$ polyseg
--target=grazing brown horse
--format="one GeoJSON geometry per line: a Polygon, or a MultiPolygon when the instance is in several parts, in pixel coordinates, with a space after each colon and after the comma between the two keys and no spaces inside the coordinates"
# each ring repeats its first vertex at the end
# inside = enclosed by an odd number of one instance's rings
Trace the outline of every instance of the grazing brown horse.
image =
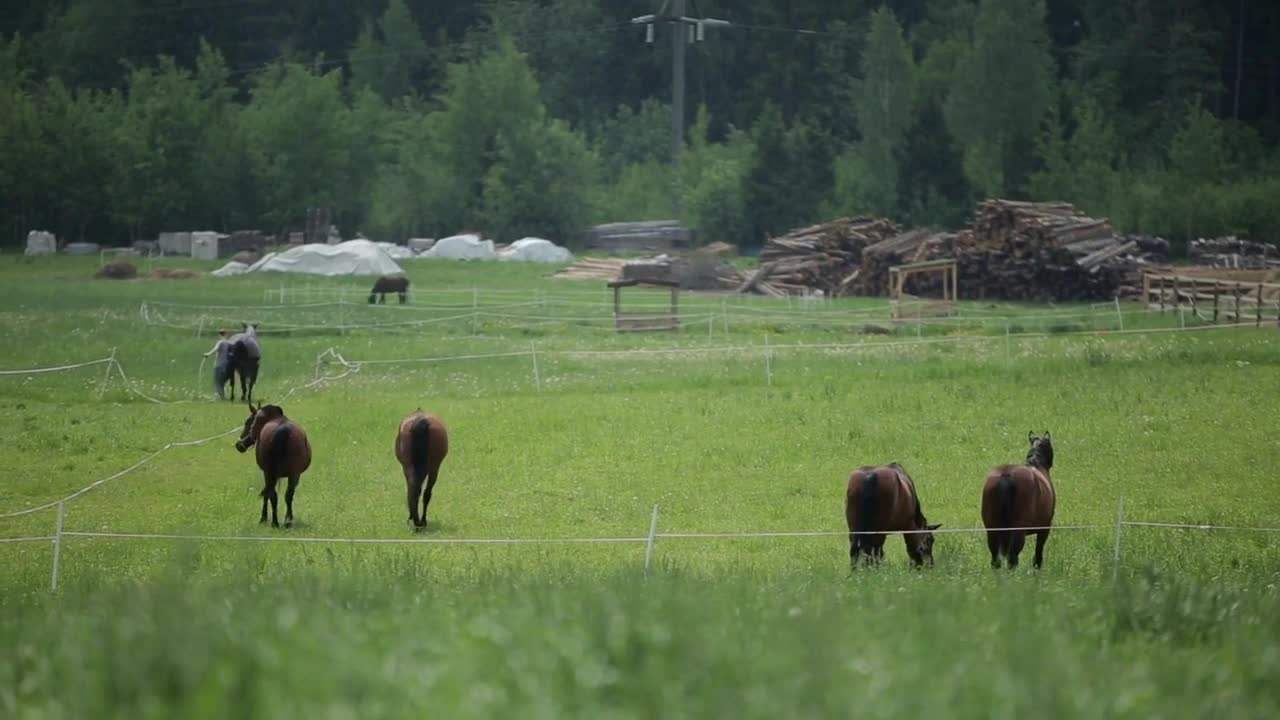
{"type": "Polygon", "coordinates": [[[375,295],[379,304],[385,304],[385,293],[394,292],[398,294],[400,304],[406,304],[406,294],[410,284],[409,280],[405,275],[395,275],[383,275],[378,278],[372,288],[368,300],[369,304],[375,304],[375,295]]]}
{"type": "Polygon", "coordinates": [[[1050,471],[1053,464],[1053,449],[1049,432],[1038,438],[1028,431],[1029,450],[1024,465],[1001,465],[994,468],[987,474],[982,494],[982,513],[993,567],[1000,568],[1000,557],[1005,558],[1010,569],[1016,568],[1028,532],[1035,532],[1036,538],[1033,566],[1040,569],[1043,561],[1043,548],[1049,535],[1056,504],[1056,493],[1050,478],[1050,471]],[[1012,529],[1005,528],[1040,528],[1035,530],[1012,529]]]}
{"type": "Polygon", "coordinates": [[[249,404],[250,415],[245,422],[241,437],[234,445],[241,454],[256,445],[256,461],[264,476],[264,489],[260,494],[263,500],[260,523],[266,523],[268,500],[270,504],[272,526],[279,528],[276,483],[283,477],[287,478],[285,528],[293,527],[292,499],[301,476],[311,464],[311,450],[307,436],[302,427],[285,416],[281,407],[274,405],[261,405],[256,408],[249,404]]]}
{"type": "Polygon", "coordinates": [[[448,435],[444,422],[434,415],[424,412],[420,409],[404,418],[398,428],[395,445],[395,454],[403,469],[407,487],[407,502],[410,521],[416,531],[425,528],[427,509],[431,499],[434,486],[438,478],[440,466],[448,452],[448,435]],[[421,514],[418,513],[418,497],[422,499],[421,514]]]}
{"type": "Polygon", "coordinates": [[[908,531],[903,534],[907,552],[914,566],[933,563],[933,533],[941,524],[929,525],[924,517],[913,481],[903,466],[895,462],[885,466],[861,466],[850,475],[846,495],[845,514],[850,536],[850,558],[852,568],[856,569],[860,552],[866,555],[868,562],[879,563],[883,558],[883,547],[888,533],[908,531]]]}

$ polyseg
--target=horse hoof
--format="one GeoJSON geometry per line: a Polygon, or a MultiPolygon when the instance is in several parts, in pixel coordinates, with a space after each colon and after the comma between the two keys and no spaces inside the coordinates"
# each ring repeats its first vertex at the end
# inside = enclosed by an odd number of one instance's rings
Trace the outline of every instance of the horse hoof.
{"type": "Polygon", "coordinates": [[[284,524],[285,529],[291,529],[293,526],[293,521],[291,520],[287,520],[284,524]]]}

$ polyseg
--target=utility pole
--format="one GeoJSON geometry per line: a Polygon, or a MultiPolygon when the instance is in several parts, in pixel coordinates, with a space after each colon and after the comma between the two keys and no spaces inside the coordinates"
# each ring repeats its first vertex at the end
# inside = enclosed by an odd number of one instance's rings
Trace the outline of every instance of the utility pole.
{"type": "Polygon", "coordinates": [[[681,205],[680,200],[680,156],[683,144],[684,128],[685,63],[687,43],[705,40],[705,26],[729,26],[729,22],[721,19],[692,17],[686,16],[686,0],[664,0],[657,13],[632,18],[630,23],[646,25],[646,41],[652,44],[654,40],[654,26],[659,23],[669,24],[671,28],[672,73],[671,122],[671,159],[673,208],[675,219],[679,219],[681,205]]]}
{"type": "Polygon", "coordinates": [[[1239,116],[1240,94],[1242,70],[1244,35],[1244,17],[1246,4],[1246,0],[1240,0],[1238,23],[1237,50],[1236,55],[1236,64],[1234,82],[1233,111],[1233,119],[1238,120],[1239,116]]]}

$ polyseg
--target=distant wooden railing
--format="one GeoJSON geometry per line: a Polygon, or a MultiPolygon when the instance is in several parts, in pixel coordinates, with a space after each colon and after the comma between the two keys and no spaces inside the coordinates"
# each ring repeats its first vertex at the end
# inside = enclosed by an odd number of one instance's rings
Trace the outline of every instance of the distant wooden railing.
{"type": "Polygon", "coordinates": [[[1259,326],[1266,322],[1280,322],[1280,284],[1205,277],[1196,277],[1174,274],[1143,272],[1142,277],[1141,302],[1152,310],[1178,312],[1188,309],[1199,318],[1212,322],[1227,321],[1238,323],[1253,321],[1259,326]]]}

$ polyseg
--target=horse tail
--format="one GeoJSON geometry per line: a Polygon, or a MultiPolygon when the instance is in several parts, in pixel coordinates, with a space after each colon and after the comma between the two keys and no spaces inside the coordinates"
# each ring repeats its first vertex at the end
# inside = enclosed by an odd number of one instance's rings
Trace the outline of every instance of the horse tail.
{"type": "MultiPolygon", "coordinates": [[[[276,479],[287,475],[287,463],[289,455],[289,442],[291,431],[289,424],[285,421],[281,421],[272,433],[267,453],[266,471],[276,479]]],[[[265,496],[265,489],[261,495],[265,496]]]]}
{"type": "Polygon", "coordinates": [[[429,421],[424,417],[420,417],[412,423],[410,430],[411,441],[410,452],[413,469],[412,470],[415,480],[419,482],[427,475],[429,456],[429,421]]]}
{"type": "MultiPolygon", "coordinates": [[[[855,529],[856,532],[867,532],[872,531],[878,507],[879,479],[876,471],[871,471],[864,474],[862,481],[860,503],[858,518],[855,529]]],[[[868,537],[860,534],[861,541],[866,542],[868,537]]]]}
{"type": "Polygon", "coordinates": [[[997,526],[1003,529],[1012,527],[1014,506],[1016,494],[1016,485],[1011,474],[1007,471],[1002,473],[996,485],[997,502],[997,526]]]}

